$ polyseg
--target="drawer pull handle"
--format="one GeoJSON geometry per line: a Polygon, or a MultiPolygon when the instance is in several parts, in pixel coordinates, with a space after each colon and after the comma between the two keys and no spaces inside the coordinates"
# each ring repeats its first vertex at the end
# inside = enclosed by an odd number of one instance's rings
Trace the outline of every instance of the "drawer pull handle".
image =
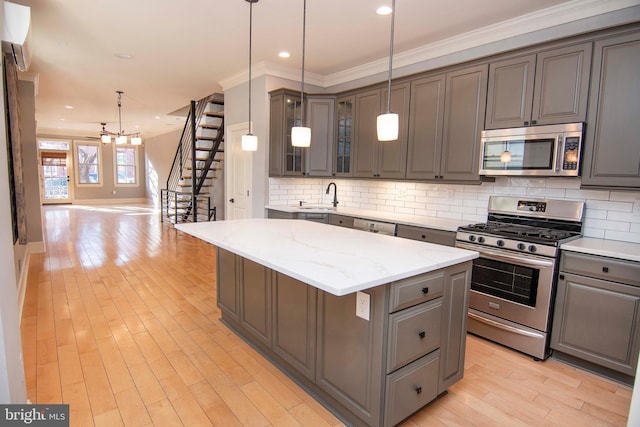
{"type": "Polygon", "coordinates": [[[415,390],[417,394],[421,394],[422,392],[422,387],[418,386],[415,390]]]}
{"type": "Polygon", "coordinates": [[[422,332],[418,332],[420,333],[418,334],[421,339],[424,339],[426,336],[426,332],[424,331],[420,331],[422,332]]]}
{"type": "Polygon", "coordinates": [[[429,292],[429,288],[428,287],[424,287],[421,289],[423,294],[427,294],[429,292]]]}
{"type": "Polygon", "coordinates": [[[608,273],[609,272],[609,268],[607,267],[603,267],[602,270],[604,273],[608,273]]]}

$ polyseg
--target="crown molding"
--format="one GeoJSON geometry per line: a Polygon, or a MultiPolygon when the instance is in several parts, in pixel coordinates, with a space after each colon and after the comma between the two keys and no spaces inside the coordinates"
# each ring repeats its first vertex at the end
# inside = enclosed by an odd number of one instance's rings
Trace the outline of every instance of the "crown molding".
{"type": "MultiPolygon", "coordinates": [[[[394,54],[393,70],[485,45],[555,27],[625,9],[639,6],[638,0],[574,0],[569,2],[524,15],[462,34],[438,41],[407,51],[394,54]]],[[[305,81],[323,88],[334,86],[388,71],[388,56],[374,61],[324,76],[317,74],[305,73],[305,81]]],[[[255,76],[268,75],[299,81],[300,70],[267,62],[260,62],[251,73],[255,76]]],[[[247,81],[249,71],[243,71],[220,82],[224,90],[247,81]]],[[[638,17],[631,13],[626,22],[615,22],[613,26],[636,21],[638,17]]],[[[594,27],[589,30],[596,30],[611,25],[607,23],[599,23],[600,27],[594,27]]],[[[542,35],[537,42],[548,41],[556,36],[549,35],[546,40],[542,35]]]]}

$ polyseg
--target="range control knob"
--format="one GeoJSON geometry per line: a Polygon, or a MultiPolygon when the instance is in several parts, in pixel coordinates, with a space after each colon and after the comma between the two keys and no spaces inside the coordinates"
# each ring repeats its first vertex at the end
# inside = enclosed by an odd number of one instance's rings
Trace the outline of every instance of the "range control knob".
{"type": "Polygon", "coordinates": [[[517,245],[517,249],[521,250],[525,250],[525,246],[526,247],[524,243],[518,243],[517,245]]]}
{"type": "Polygon", "coordinates": [[[469,241],[474,242],[476,239],[474,235],[469,235],[468,238],[469,241]]]}
{"type": "Polygon", "coordinates": [[[503,247],[505,244],[503,240],[497,240],[496,244],[498,245],[496,246],[503,247]]]}
{"type": "Polygon", "coordinates": [[[479,243],[483,243],[485,242],[485,238],[481,236],[480,237],[479,236],[477,240],[479,243]]]}
{"type": "Polygon", "coordinates": [[[531,252],[536,252],[537,249],[535,245],[531,245],[528,247],[528,251],[531,252]]]}

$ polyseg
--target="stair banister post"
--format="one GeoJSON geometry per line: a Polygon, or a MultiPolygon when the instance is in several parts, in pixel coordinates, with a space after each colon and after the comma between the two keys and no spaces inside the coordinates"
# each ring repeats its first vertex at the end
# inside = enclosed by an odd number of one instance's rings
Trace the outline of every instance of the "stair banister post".
{"type": "Polygon", "coordinates": [[[191,175],[192,185],[192,205],[193,221],[197,222],[196,190],[196,126],[196,101],[191,100],[191,109],[190,113],[191,117],[192,148],[191,152],[192,162],[192,171],[191,175]]]}

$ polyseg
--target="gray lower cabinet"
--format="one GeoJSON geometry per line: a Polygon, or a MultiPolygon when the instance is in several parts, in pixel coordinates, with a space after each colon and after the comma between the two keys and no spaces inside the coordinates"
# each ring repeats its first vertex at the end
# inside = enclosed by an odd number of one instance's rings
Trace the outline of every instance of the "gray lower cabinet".
{"type": "Polygon", "coordinates": [[[456,232],[407,225],[398,224],[396,230],[396,236],[409,239],[423,241],[430,243],[439,244],[452,247],[455,246],[455,238],[456,232]]]}
{"type": "Polygon", "coordinates": [[[585,43],[574,46],[564,47],[524,56],[497,61],[490,63],[485,129],[490,129],[577,122],[584,122],[586,118],[592,43],[585,43]]]}
{"type": "Polygon", "coordinates": [[[330,214],[329,221],[330,224],[333,225],[340,226],[348,228],[353,228],[354,220],[354,218],[349,216],[334,214],[330,214]]]}
{"type": "Polygon", "coordinates": [[[218,296],[235,295],[218,301],[223,321],[250,342],[345,421],[356,426],[393,426],[406,418],[434,399],[462,377],[464,366],[464,350],[471,261],[383,285],[364,291],[370,295],[370,317],[368,321],[355,315],[356,293],[338,297],[218,248],[218,296]],[[230,311],[229,304],[237,308],[230,311]]]}
{"type": "Polygon", "coordinates": [[[562,256],[551,341],[551,347],[555,350],[592,364],[623,374],[622,380],[627,380],[635,375],[640,347],[640,263],[610,258],[564,251],[562,256]]]}
{"type": "Polygon", "coordinates": [[[586,129],[582,184],[586,186],[640,188],[640,120],[638,120],[640,109],[640,47],[640,31],[632,34],[597,41],[594,46],[594,61],[589,102],[588,125],[586,129]]]}
{"type": "Polygon", "coordinates": [[[267,209],[267,218],[272,219],[298,219],[298,213],[292,212],[288,212],[271,209],[267,209]]]}

